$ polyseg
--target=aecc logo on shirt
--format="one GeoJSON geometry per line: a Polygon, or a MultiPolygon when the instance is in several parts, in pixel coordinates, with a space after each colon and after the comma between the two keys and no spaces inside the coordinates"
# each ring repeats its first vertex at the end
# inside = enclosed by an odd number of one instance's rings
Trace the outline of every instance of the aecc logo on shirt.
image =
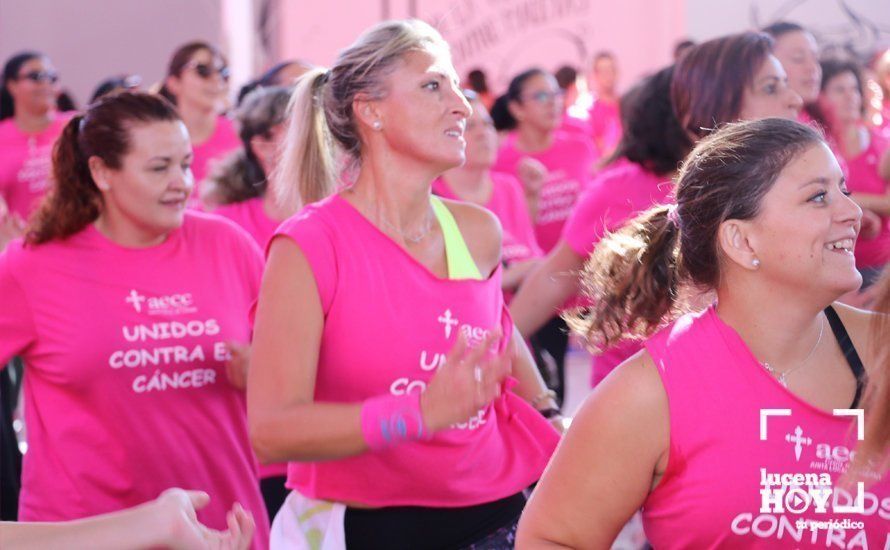
{"type": "Polygon", "coordinates": [[[134,309],[137,313],[145,312],[150,315],[177,315],[194,313],[198,310],[194,305],[192,294],[190,293],[173,294],[164,296],[148,296],[141,294],[133,288],[124,299],[126,303],[131,304],[134,309]]]}

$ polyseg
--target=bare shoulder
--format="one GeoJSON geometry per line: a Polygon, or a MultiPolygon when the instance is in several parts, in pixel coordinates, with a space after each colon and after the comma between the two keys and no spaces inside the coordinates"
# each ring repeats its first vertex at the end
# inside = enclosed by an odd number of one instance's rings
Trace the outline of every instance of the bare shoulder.
{"type": "Polygon", "coordinates": [[[600,383],[588,398],[579,415],[583,414],[589,403],[593,409],[608,409],[619,410],[627,414],[628,419],[634,421],[642,421],[650,427],[665,419],[664,427],[667,428],[668,402],[664,386],[653,359],[645,349],[638,352],[620,365],[600,383]]]}
{"type": "Polygon", "coordinates": [[[502,241],[502,229],[499,220],[491,211],[471,203],[441,199],[452,214],[470,251],[480,270],[484,274],[490,273],[500,261],[502,241]]]}

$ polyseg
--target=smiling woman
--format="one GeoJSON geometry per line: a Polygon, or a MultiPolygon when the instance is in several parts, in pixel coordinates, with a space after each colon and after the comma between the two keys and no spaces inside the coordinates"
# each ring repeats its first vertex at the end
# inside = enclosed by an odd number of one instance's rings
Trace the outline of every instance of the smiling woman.
{"type": "Polygon", "coordinates": [[[28,228],[24,242],[14,241],[0,257],[0,364],[19,354],[27,366],[24,382],[30,448],[24,459],[20,519],[27,521],[69,520],[114,511],[153,499],[166,488],[183,485],[208,491],[213,500],[198,516],[212,528],[225,529],[227,512],[236,500],[253,513],[258,524],[253,546],[263,549],[267,545],[268,525],[249,446],[244,401],[230,354],[235,343],[249,340],[247,311],[258,290],[262,259],[250,236],[226,220],[186,210],[186,199],[193,184],[189,167],[192,157],[187,131],[174,106],[160,96],[123,92],[103,98],[67,124],[53,153],[53,187],[28,228]],[[67,475],[55,476],[60,456],[67,475]]]}
{"type": "MultiPolygon", "coordinates": [[[[792,474],[795,480],[830,476],[831,513],[843,513],[846,489],[839,483],[856,443],[854,425],[843,411],[858,408],[867,378],[879,365],[869,337],[870,314],[834,302],[861,284],[852,252],[862,212],[850,198],[838,163],[817,131],[795,121],[772,118],[731,124],[703,139],[686,159],[677,177],[675,206],[655,206],[600,242],[582,276],[593,307],[572,323],[596,344],[607,345],[624,337],[647,338],[644,349],[620,365],[585,402],[530,501],[519,530],[519,547],[590,548],[608,547],[629,517],[642,507],[646,535],[655,548],[798,548],[804,537],[819,545],[836,542],[829,530],[808,532],[795,521],[825,519],[815,507],[803,510],[772,506],[794,485],[771,486],[776,473],[792,474]],[[717,301],[702,311],[679,316],[680,297],[691,288],[714,291],[717,301]],[[788,415],[763,419],[765,409],[785,409],[788,415]],[[825,448],[839,450],[826,457],[825,448]]],[[[872,510],[849,514],[862,528],[846,530],[838,541],[880,547],[886,539],[886,521],[872,510]]],[[[883,503],[890,494],[890,479],[871,471],[865,501],[883,503]]]]}

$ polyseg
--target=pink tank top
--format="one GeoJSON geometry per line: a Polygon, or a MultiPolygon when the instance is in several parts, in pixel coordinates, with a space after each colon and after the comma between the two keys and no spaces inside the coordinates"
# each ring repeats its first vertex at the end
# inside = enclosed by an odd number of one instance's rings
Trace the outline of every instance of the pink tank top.
{"type": "Polygon", "coordinates": [[[856,422],[848,416],[837,416],[806,403],[783,387],[759,364],[736,332],[719,318],[713,306],[697,314],[686,315],[650,339],[645,346],[658,369],[669,401],[670,433],[669,463],[663,478],[644,503],[643,518],[647,536],[654,548],[742,548],[746,549],[849,548],[888,548],[890,537],[890,479],[873,477],[864,489],[859,512],[845,512],[844,506],[854,505],[858,490],[846,490],[837,484],[840,474],[848,469],[855,446],[856,422]]]}
{"type": "MultiPolygon", "coordinates": [[[[853,192],[876,194],[885,194],[887,182],[881,178],[878,172],[878,167],[881,157],[890,145],[887,138],[878,130],[870,129],[870,142],[868,148],[857,156],[846,160],[849,172],[848,179],[848,189],[853,192]]],[[[880,234],[872,239],[858,239],[855,248],[856,266],[861,268],[878,267],[890,262],[890,218],[882,217],[882,225],[880,234]]]]}
{"type": "MultiPolygon", "coordinates": [[[[380,231],[338,194],[307,207],[284,223],[277,233],[293,239],[307,258],[317,284],[325,318],[320,348],[315,393],[316,401],[353,403],[386,393],[397,395],[422,391],[461,332],[477,343],[489,330],[500,326],[506,335],[512,334],[512,323],[503,306],[500,267],[485,280],[441,280],[380,231]]],[[[392,449],[324,462],[290,463],[287,486],[311,498],[379,506],[412,505],[439,507],[468,506],[497,500],[522,490],[539,478],[558,441],[558,435],[536,410],[510,391],[506,391],[497,400],[464,423],[436,434],[430,441],[407,443],[392,449]]]]}

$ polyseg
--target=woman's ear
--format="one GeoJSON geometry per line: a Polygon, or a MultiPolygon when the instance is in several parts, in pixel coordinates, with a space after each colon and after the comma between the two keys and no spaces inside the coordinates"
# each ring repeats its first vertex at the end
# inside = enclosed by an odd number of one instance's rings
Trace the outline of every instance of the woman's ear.
{"type": "Polygon", "coordinates": [[[91,156],[88,160],[88,165],[92,178],[99,190],[104,192],[110,190],[109,177],[111,171],[100,157],[96,156],[91,156]]]}
{"type": "Polygon", "coordinates": [[[733,219],[724,221],[718,229],[718,245],[722,253],[727,259],[748,270],[756,270],[760,265],[751,233],[751,224],[744,220],[733,219]]]}
{"type": "Polygon", "coordinates": [[[374,130],[378,130],[382,129],[384,123],[383,114],[380,108],[379,102],[371,100],[367,94],[356,94],[353,100],[353,110],[356,120],[360,127],[374,130]]]}

